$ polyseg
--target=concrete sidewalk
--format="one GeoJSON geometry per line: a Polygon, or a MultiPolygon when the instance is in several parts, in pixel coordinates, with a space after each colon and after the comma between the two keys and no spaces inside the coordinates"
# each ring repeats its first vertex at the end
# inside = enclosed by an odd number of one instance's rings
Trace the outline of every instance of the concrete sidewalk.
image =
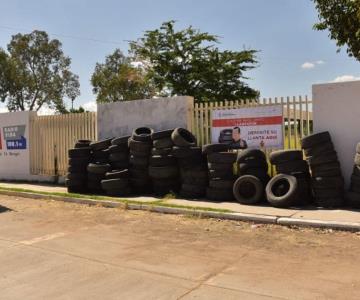
{"type": "MultiPolygon", "coordinates": [[[[244,205],[233,202],[213,202],[202,200],[168,199],[152,197],[126,197],[126,200],[132,201],[140,204],[144,204],[143,208],[140,206],[135,209],[141,209],[148,209],[147,203],[160,207],[154,211],[170,213],[182,213],[182,208],[188,211],[193,208],[197,211],[210,211],[207,215],[217,217],[217,214],[221,213],[223,218],[273,223],[284,225],[293,225],[319,227],[360,231],[360,210],[342,209],[320,209],[312,206],[288,209],[283,209],[275,208],[265,204],[259,205],[244,205]]],[[[44,192],[49,193],[67,193],[67,188],[56,185],[28,183],[16,183],[0,182],[0,193],[12,191],[18,195],[21,190],[26,190],[32,194],[44,192]]],[[[60,196],[55,200],[62,200],[60,196]]],[[[118,203],[119,199],[113,198],[118,203]]],[[[68,202],[70,197],[66,197],[68,202]]]]}

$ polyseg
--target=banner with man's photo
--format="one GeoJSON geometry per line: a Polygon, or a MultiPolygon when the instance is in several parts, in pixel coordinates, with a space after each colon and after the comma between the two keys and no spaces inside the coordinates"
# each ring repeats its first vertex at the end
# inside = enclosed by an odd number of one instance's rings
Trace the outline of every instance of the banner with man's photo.
{"type": "Polygon", "coordinates": [[[269,148],[283,148],[284,143],[283,138],[283,105],[273,105],[271,106],[246,107],[237,109],[218,109],[212,111],[212,127],[211,131],[212,139],[212,143],[224,143],[229,144],[232,149],[260,148],[264,149],[269,148]]]}

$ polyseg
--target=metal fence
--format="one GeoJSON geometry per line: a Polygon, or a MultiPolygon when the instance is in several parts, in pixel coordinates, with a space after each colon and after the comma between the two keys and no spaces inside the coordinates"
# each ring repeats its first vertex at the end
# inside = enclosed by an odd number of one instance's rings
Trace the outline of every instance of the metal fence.
{"type": "Polygon", "coordinates": [[[211,103],[196,103],[194,106],[192,122],[190,127],[197,138],[199,144],[202,145],[211,143],[212,111],[219,109],[234,109],[246,107],[279,105],[283,105],[284,119],[283,125],[284,143],[284,149],[296,149],[300,148],[300,139],[304,136],[309,135],[312,131],[312,101],[306,97],[299,96],[297,97],[265,98],[258,100],[232,101],[222,102],[222,101],[211,103]]]}
{"type": "Polygon", "coordinates": [[[73,148],[75,143],[79,139],[84,139],[95,140],[97,137],[97,128],[96,113],[91,112],[79,113],[59,115],[43,116],[34,116],[30,121],[30,166],[32,174],[41,175],[63,175],[67,172],[68,160],[68,149],[73,148]]]}

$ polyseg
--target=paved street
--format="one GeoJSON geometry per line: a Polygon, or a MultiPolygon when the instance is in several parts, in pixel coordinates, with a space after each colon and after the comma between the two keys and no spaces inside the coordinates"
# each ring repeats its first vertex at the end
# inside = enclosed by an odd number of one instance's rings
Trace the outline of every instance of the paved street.
{"type": "Polygon", "coordinates": [[[354,233],[303,229],[293,229],[272,225],[254,225],[246,223],[159,214],[140,211],[130,211],[50,201],[26,199],[0,195],[0,202],[0,277],[1,299],[360,299],[360,235],[354,233]]]}

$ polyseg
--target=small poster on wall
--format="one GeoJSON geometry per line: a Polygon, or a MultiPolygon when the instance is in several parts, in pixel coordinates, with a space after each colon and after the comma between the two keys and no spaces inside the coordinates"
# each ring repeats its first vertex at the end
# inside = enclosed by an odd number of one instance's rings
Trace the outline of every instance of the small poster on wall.
{"type": "Polygon", "coordinates": [[[283,105],[272,105],[268,106],[247,107],[236,109],[228,109],[212,110],[212,127],[211,131],[212,139],[212,143],[224,143],[229,144],[231,149],[262,148],[260,149],[275,148],[283,148],[284,143],[283,138],[283,105]]]}

